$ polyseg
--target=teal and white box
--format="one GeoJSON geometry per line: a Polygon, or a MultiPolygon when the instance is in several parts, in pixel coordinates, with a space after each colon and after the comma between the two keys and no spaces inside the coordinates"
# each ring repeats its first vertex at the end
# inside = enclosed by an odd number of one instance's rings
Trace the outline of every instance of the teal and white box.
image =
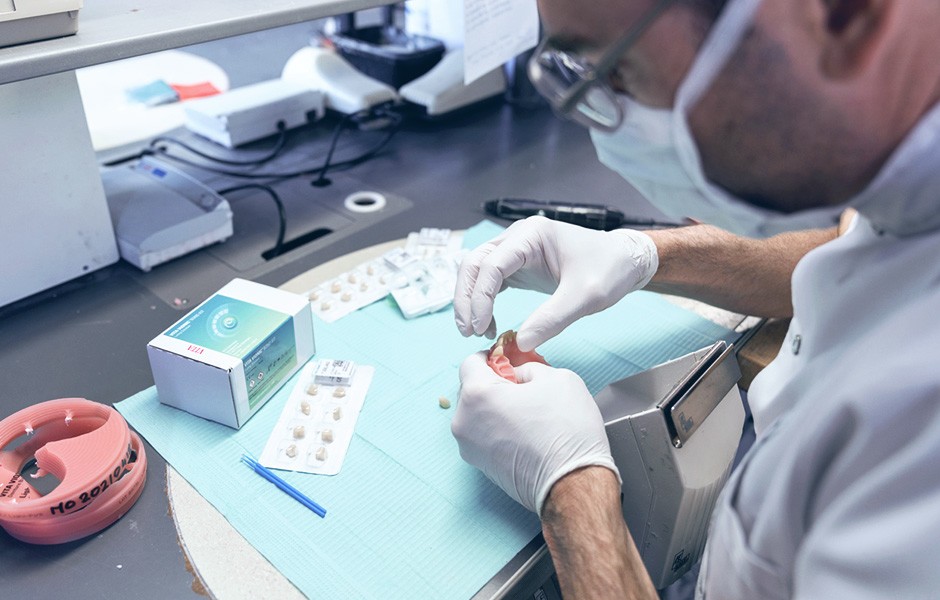
{"type": "Polygon", "coordinates": [[[234,279],[149,343],[148,354],[160,402],[235,428],[240,428],[286,381],[308,361],[315,351],[312,313],[306,297],[242,279],[234,279]]]}

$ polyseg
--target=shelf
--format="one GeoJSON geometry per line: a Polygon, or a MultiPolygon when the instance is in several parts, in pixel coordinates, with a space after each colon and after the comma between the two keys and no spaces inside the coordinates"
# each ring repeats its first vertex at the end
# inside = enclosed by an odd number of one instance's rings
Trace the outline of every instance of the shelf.
{"type": "MultiPolygon", "coordinates": [[[[392,0],[268,0],[262,4],[254,0],[229,0],[225,2],[202,2],[198,0],[162,0],[149,2],[125,0],[86,0],[85,7],[80,11],[78,31],[76,35],[0,49],[0,84],[23,80],[144,54],[306,21],[393,3],[392,0]]],[[[250,48],[246,48],[246,61],[251,58],[250,48]]]]}

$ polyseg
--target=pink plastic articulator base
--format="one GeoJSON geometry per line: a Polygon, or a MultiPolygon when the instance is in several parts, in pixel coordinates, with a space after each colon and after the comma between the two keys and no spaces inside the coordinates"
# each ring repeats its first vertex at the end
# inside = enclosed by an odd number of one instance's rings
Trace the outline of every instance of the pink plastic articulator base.
{"type": "Polygon", "coordinates": [[[146,478],[147,464],[145,450],[138,435],[131,431],[123,418],[114,408],[84,399],[69,398],[44,402],[17,412],[0,422],[0,526],[17,539],[34,544],[55,544],[79,539],[102,530],[125,514],[141,494],[146,478]],[[44,496],[22,474],[34,459],[38,470],[28,477],[39,478],[51,475],[60,483],[44,496]]]}

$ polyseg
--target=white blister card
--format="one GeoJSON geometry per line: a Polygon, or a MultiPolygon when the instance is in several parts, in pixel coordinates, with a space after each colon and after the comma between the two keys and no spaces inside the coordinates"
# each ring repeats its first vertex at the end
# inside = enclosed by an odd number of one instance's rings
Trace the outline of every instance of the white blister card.
{"type": "Polygon", "coordinates": [[[412,318],[439,310],[452,303],[457,271],[465,251],[462,247],[463,234],[446,229],[425,227],[418,232],[410,232],[405,246],[391,249],[378,258],[367,261],[346,272],[307,291],[307,296],[314,314],[326,323],[332,323],[349,314],[384,298],[392,292],[405,318],[412,318]]]}
{"type": "Polygon", "coordinates": [[[339,472],[353,436],[357,419],[373,377],[374,368],[345,361],[325,359],[308,363],[302,370],[286,404],[261,454],[259,462],[268,468],[334,476],[339,472]],[[348,381],[347,385],[334,382],[348,381]]]}
{"type": "Polygon", "coordinates": [[[443,254],[422,260],[403,269],[402,273],[407,283],[392,290],[391,293],[404,317],[408,319],[438,311],[451,304],[454,296],[459,259],[450,254],[443,254]]]}
{"type": "Polygon", "coordinates": [[[314,314],[324,321],[330,323],[365,306],[387,297],[396,270],[383,257],[364,263],[334,279],[321,284],[306,293],[314,314]]]}
{"type": "Polygon", "coordinates": [[[444,254],[456,256],[461,254],[463,236],[462,232],[453,232],[449,229],[424,227],[418,232],[409,233],[406,242],[405,251],[420,259],[426,259],[444,254]]]}

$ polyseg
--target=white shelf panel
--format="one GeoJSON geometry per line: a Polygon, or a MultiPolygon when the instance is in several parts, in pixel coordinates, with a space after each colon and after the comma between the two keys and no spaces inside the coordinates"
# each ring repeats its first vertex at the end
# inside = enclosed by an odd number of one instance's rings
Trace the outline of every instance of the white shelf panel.
{"type": "MultiPolygon", "coordinates": [[[[197,0],[85,0],[85,6],[80,12],[78,33],[72,36],[0,49],[0,84],[23,80],[144,54],[306,21],[393,3],[393,0],[265,0],[228,0],[224,2],[197,0]]],[[[245,48],[245,59],[251,60],[251,48],[245,48]]]]}

